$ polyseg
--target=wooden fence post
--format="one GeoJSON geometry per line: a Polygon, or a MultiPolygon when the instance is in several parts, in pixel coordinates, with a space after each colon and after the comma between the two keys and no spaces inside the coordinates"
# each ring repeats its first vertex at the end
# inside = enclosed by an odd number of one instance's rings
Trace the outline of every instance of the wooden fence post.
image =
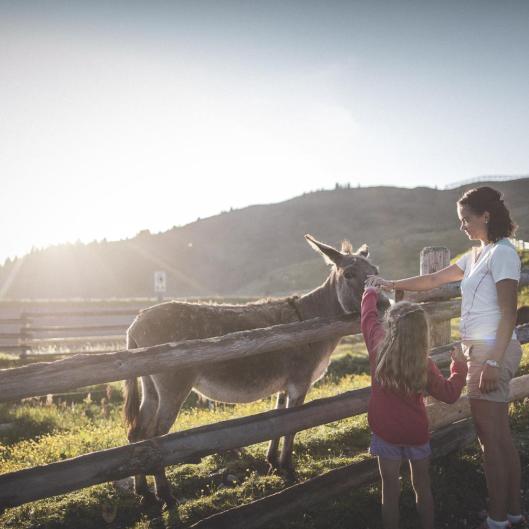
{"type": "MultiPolygon", "coordinates": [[[[450,264],[450,250],[445,247],[424,247],[420,253],[420,275],[425,275],[440,270],[450,264]]],[[[451,336],[451,329],[450,320],[430,324],[430,335],[432,347],[444,345],[450,342],[451,336]]]]}

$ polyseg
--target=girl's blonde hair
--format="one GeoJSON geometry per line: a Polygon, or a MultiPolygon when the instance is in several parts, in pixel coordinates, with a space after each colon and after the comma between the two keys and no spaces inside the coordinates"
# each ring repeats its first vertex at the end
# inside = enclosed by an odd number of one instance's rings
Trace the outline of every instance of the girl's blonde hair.
{"type": "Polygon", "coordinates": [[[385,323],[385,336],[378,348],[375,373],[375,378],[383,387],[408,394],[422,392],[426,387],[429,344],[429,332],[428,321],[425,311],[417,304],[406,301],[402,301],[393,305],[386,314],[385,323]]]}

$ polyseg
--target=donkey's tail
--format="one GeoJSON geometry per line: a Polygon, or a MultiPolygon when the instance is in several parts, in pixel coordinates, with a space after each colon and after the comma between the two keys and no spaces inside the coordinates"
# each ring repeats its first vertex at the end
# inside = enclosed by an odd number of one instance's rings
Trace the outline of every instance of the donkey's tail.
{"type": "MultiPolygon", "coordinates": [[[[127,429],[128,438],[130,442],[135,442],[137,434],[140,402],[138,387],[137,378],[132,378],[124,381],[124,410],[123,408],[124,419],[127,429]]],[[[127,334],[127,349],[138,347],[133,339],[127,334]]]]}

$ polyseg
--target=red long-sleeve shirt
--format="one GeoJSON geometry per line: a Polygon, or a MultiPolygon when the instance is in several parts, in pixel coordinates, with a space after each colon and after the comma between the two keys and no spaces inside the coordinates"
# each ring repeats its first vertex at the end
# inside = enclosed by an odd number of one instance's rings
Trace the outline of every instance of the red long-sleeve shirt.
{"type": "MultiPolygon", "coordinates": [[[[409,395],[382,387],[375,379],[377,348],[384,336],[384,329],[378,318],[377,305],[377,291],[373,288],[367,288],[363,294],[361,309],[361,328],[369,354],[371,377],[371,395],[368,408],[368,421],[372,431],[387,442],[400,445],[421,445],[429,441],[429,426],[422,393],[417,393],[409,395]]],[[[428,362],[427,392],[436,399],[449,403],[453,403],[459,398],[466,379],[467,369],[466,362],[452,361],[450,368],[452,374],[446,380],[435,363],[429,357],[428,362]]]]}

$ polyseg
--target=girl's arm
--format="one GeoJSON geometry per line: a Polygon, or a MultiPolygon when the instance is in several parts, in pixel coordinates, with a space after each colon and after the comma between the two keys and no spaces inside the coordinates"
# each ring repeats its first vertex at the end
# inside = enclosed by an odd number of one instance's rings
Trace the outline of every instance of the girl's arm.
{"type": "MultiPolygon", "coordinates": [[[[496,361],[501,364],[507,347],[512,338],[512,334],[516,323],[517,307],[518,282],[513,279],[503,279],[496,283],[496,288],[501,317],[496,336],[495,342],[489,358],[496,361]]],[[[479,388],[482,392],[486,393],[496,390],[501,369],[485,364],[481,375],[479,388]]]]}
{"type": "Polygon", "coordinates": [[[376,348],[379,343],[383,339],[384,333],[383,325],[379,322],[378,315],[377,304],[378,294],[375,288],[371,287],[365,289],[362,299],[361,308],[361,329],[369,354],[371,360],[376,354],[376,348]]]}
{"type": "Polygon", "coordinates": [[[380,287],[389,290],[395,289],[413,291],[431,290],[444,284],[460,280],[464,277],[464,271],[456,264],[452,264],[434,273],[403,279],[391,281],[375,275],[369,276],[366,282],[366,286],[371,286],[380,287]]]}
{"type": "Polygon", "coordinates": [[[439,400],[450,404],[456,402],[460,396],[466,380],[467,370],[467,362],[453,359],[450,367],[451,375],[447,380],[445,378],[431,358],[429,358],[428,367],[428,376],[427,389],[430,395],[439,400]]]}

